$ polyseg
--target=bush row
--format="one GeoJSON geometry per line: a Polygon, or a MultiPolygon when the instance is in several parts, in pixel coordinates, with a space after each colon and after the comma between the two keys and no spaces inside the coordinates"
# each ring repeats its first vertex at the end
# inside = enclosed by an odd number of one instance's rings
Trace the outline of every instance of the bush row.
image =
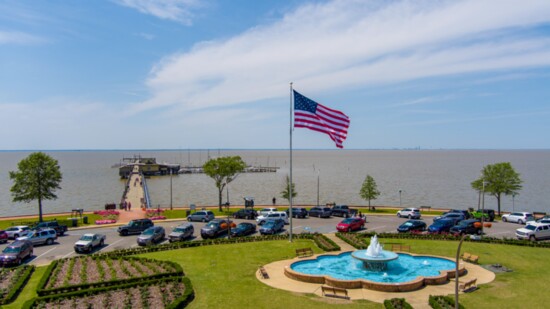
{"type": "Polygon", "coordinates": [[[358,249],[367,249],[368,245],[365,241],[365,236],[364,238],[361,234],[351,233],[336,233],[336,236],[343,240],[345,242],[354,247],[358,249]]]}
{"type": "Polygon", "coordinates": [[[8,285],[8,292],[0,297],[0,305],[6,304],[12,302],[26,284],[31,275],[35,268],[34,266],[30,265],[25,265],[9,270],[19,272],[14,279],[15,281],[10,282],[8,285]]]}
{"type": "Polygon", "coordinates": [[[403,298],[391,298],[393,299],[388,299],[384,300],[384,305],[386,309],[412,309],[413,307],[403,298]]]}
{"type": "MultiPolygon", "coordinates": [[[[432,308],[437,309],[454,309],[455,307],[455,301],[453,297],[447,296],[436,296],[430,295],[429,298],[429,304],[432,308]]],[[[464,309],[463,305],[459,303],[459,307],[460,309],[464,309]]]]}
{"type": "MultiPolygon", "coordinates": [[[[56,288],[46,289],[46,285],[50,279],[52,273],[59,264],[61,260],[55,260],[50,264],[38,285],[37,290],[37,295],[42,296],[56,294],[65,294],[73,291],[90,289],[100,287],[106,287],[124,284],[130,281],[135,282],[144,282],[152,279],[157,279],[176,276],[183,276],[184,274],[183,270],[179,264],[169,261],[160,261],[151,259],[132,257],[124,257],[128,260],[138,260],[166,264],[170,265],[175,270],[163,273],[159,273],[145,277],[134,277],[126,279],[119,279],[102,282],[97,282],[78,284],[60,287],[56,288]]],[[[91,257],[95,260],[109,259],[112,257],[104,256],[91,257]]],[[[70,259],[77,259],[83,257],[76,257],[70,259]]]]}
{"type": "MultiPolygon", "coordinates": [[[[370,238],[376,234],[378,238],[399,239],[411,239],[434,240],[459,241],[461,237],[453,234],[427,234],[405,233],[370,233],[352,234],[357,236],[345,236],[348,240],[345,239],[340,236],[339,237],[353,246],[357,248],[361,246],[365,246],[365,242],[360,242],[361,238],[370,238]],[[351,241],[348,239],[351,237],[355,237],[355,240],[351,241]]],[[[544,248],[550,248],[550,242],[535,242],[527,240],[520,240],[512,238],[503,238],[503,239],[491,237],[484,237],[481,239],[471,239],[467,236],[463,241],[471,242],[498,244],[533,247],[544,248]]],[[[344,235],[348,233],[340,233],[336,235],[344,235]]]]}
{"type": "Polygon", "coordinates": [[[177,276],[179,277],[174,277],[158,278],[150,280],[137,282],[129,282],[114,286],[100,287],[57,294],[38,297],[32,299],[26,302],[22,307],[24,309],[28,309],[36,307],[37,303],[44,302],[51,302],[65,299],[86,297],[119,289],[126,289],[160,284],[165,282],[176,281],[182,282],[185,286],[185,290],[182,296],[177,299],[165,308],[184,308],[194,297],[194,293],[192,285],[189,279],[186,277],[177,276]]]}

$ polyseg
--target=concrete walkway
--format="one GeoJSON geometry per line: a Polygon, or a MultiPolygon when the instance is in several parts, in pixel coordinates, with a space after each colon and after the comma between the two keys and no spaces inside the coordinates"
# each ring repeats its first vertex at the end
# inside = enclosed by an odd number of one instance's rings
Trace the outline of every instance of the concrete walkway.
{"type": "Polygon", "coordinates": [[[355,251],[356,249],[352,246],[347,243],[338,237],[333,233],[329,234],[324,234],[324,236],[325,236],[336,243],[341,249],[341,252],[351,251],[355,251]]]}
{"type": "MultiPolygon", "coordinates": [[[[375,291],[366,289],[348,289],[348,294],[352,300],[364,299],[379,303],[383,303],[384,299],[399,298],[404,298],[415,308],[431,308],[428,303],[429,295],[445,295],[454,294],[455,284],[454,280],[442,285],[429,285],[416,291],[395,293],[375,291]]],[[[265,265],[264,267],[270,277],[269,279],[263,279],[258,271],[256,274],[258,280],[272,287],[298,293],[312,293],[322,297],[321,288],[321,284],[306,283],[291,279],[285,276],[284,269],[289,266],[294,262],[304,260],[299,258],[294,259],[279,261],[265,265]]],[[[495,274],[485,269],[478,265],[463,262],[467,270],[467,274],[461,277],[459,281],[467,281],[477,277],[477,284],[485,284],[491,282],[495,279],[495,274]]],[[[330,298],[330,302],[351,302],[349,301],[330,298]]],[[[343,253],[339,252],[325,253],[322,255],[343,253]]],[[[335,234],[327,234],[328,237],[334,240],[331,236],[335,234]]]]}
{"type": "Polygon", "coordinates": [[[142,208],[142,202],[144,199],[144,193],[142,185],[142,181],[141,177],[139,173],[139,165],[134,165],[133,171],[130,176],[128,183],[128,189],[124,198],[124,200],[128,205],[132,205],[125,211],[124,209],[120,210],[120,214],[118,220],[119,223],[126,223],[134,219],[138,219],[145,218],[146,216],[145,212],[142,208]]]}

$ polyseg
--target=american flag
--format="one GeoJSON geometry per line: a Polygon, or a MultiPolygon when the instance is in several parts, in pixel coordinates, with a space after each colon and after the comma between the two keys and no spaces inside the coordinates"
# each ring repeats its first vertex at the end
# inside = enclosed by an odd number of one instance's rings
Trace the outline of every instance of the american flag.
{"type": "Polygon", "coordinates": [[[336,144],[337,148],[343,148],[343,142],[347,136],[347,132],[350,122],[348,116],[341,112],[321,105],[293,90],[294,98],[294,128],[306,128],[327,134],[336,144]]]}

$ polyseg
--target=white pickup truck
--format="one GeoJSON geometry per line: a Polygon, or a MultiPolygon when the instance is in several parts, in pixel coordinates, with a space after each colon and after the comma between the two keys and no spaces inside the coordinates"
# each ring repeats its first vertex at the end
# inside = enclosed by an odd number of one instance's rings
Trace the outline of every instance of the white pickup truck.
{"type": "Polygon", "coordinates": [[[102,234],[85,234],[81,236],[81,238],[75,243],[74,248],[75,252],[79,253],[86,252],[91,252],[94,248],[103,246],[106,238],[106,236],[102,234]]]}

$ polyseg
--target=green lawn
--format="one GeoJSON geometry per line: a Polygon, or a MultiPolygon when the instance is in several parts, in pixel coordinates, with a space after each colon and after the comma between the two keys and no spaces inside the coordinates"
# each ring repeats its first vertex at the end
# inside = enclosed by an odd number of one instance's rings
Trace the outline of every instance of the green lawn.
{"type": "MultiPolygon", "coordinates": [[[[33,222],[38,222],[38,216],[33,217],[27,217],[23,219],[5,219],[0,220],[0,229],[5,229],[12,226],[17,225],[28,225],[33,222]]],[[[59,220],[61,224],[66,224],[70,229],[71,225],[69,220],[67,219],[71,217],[70,215],[57,215],[53,216],[44,216],[43,219],[45,221],[59,220]]],[[[78,226],[86,226],[95,225],[95,220],[99,220],[103,218],[99,215],[91,214],[86,214],[82,215],[88,217],[88,224],[83,224],[82,220],[78,219],[78,226]]]]}
{"type": "MultiPolygon", "coordinates": [[[[356,301],[350,303],[309,295],[297,294],[272,288],[260,282],[255,276],[258,266],[275,261],[293,257],[295,248],[311,247],[318,253],[322,252],[310,240],[296,240],[292,243],[285,241],[272,241],[236,244],[232,245],[215,245],[145,254],[144,257],[174,261],[181,265],[195,287],[196,297],[188,308],[220,308],[224,307],[251,308],[331,308],[335,306],[344,306],[348,308],[382,308],[381,304],[364,301],[356,301]]],[[[468,242],[463,244],[463,250],[479,256],[481,264],[499,263],[515,271],[497,274],[496,280],[489,284],[479,286],[479,290],[460,296],[460,301],[468,308],[544,308],[547,302],[544,288],[550,275],[549,263],[550,249],[500,245],[481,244],[468,242]]],[[[398,240],[394,239],[381,239],[382,244],[398,243],[410,245],[413,253],[423,253],[453,257],[456,253],[457,241],[398,240]]],[[[29,283],[15,303],[5,308],[18,308],[26,300],[33,296],[36,285],[45,268],[41,266],[33,275],[29,283]]]]}

